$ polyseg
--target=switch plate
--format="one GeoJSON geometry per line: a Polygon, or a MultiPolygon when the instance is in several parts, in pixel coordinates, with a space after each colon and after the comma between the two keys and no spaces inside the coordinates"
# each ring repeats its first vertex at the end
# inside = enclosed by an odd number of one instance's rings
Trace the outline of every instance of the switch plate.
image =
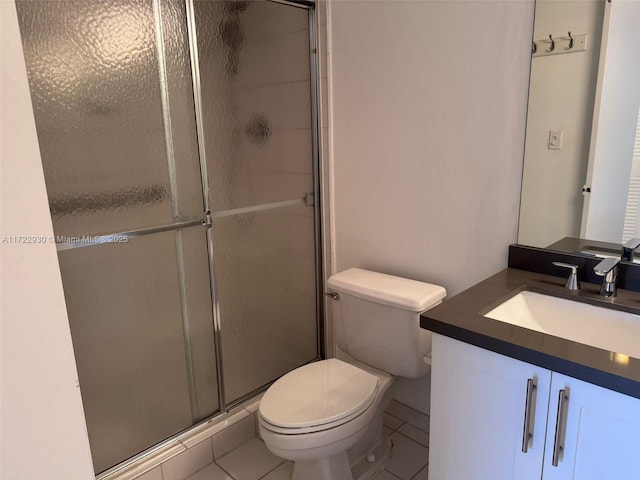
{"type": "Polygon", "coordinates": [[[549,130],[548,150],[561,150],[562,146],[562,142],[563,132],[562,130],[549,130]]]}

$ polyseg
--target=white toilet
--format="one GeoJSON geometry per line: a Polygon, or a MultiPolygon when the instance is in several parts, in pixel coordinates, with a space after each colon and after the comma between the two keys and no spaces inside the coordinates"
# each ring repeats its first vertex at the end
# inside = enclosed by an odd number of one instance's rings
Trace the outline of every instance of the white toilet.
{"type": "Polygon", "coordinates": [[[382,435],[382,414],[390,399],[385,395],[393,381],[392,375],[417,378],[430,371],[423,358],[431,352],[431,334],[418,326],[420,313],[440,303],[447,293],[443,287],[384,274],[353,268],[334,275],[327,282],[332,295],[331,305],[335,332],[337,357],[305,365],[281,377],[264,394],[259,407],[259,432],[267,447],[276,455],[294,462],[293,480],[357,480],[369,478],[382,469],[389,453],[389,440],[382,435]]]}

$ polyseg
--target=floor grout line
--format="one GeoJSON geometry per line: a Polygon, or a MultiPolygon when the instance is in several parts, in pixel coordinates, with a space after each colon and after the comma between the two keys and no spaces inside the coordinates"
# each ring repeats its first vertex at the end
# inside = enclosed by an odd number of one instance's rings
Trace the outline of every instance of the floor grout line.
{"type": "MultiPolygon", "coordinates": [[[[220,464],[215,461],[214,460],[214,464],[227,475],[232,479],[235,480],[237,480],[232,474],[223,468],[220,464]]],[[[221,458],[225,457],[224,456],[220,457],[221,458]]],[[[238,448],[240,447],[235,447],[238,448]]],[[[230,453],[229,451],[228,453],[230,453]]]]}
{"type": "MultiPolygon", "coordinates": [[[[263,475],[259,477],[259,480],[264,479],[265,477],[273,472],[282,466],[287,461],[284,459],[283,458],[281,463],[280,463],[275,467],[267,472],[263,475]]],[[[277,457],[280,458],[282,457],[277,457]]]]}

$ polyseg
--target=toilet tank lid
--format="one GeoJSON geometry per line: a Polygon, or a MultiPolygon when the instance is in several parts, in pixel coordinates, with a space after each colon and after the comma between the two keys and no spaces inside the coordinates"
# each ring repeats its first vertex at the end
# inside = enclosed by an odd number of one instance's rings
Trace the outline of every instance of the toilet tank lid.
{"type": "Polygon", "coordinates": [[[446,290],[441,286],[380,273],[356,268],[352,268],[331,276],[327,282],[328,287],[340,293],[347,294],[371,301],[407,310],[418,312],[424,311],[438,303],[446,296],[446,290]]]}

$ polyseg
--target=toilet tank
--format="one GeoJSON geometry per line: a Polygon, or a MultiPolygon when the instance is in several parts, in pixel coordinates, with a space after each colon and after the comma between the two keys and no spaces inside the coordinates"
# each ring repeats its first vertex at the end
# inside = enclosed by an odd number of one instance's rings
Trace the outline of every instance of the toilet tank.
{"type": "Polygon", "coordinates": [[[429,366],[424,363],[423,357],[431,351],[431,333],[419,327],[419,318],[421,313],[440,303],[446,294],[446,290],[440,286],[385,274],[354,268],[335,274],[327,280],[329,291],[339,293],[339,299],[330,299],[335,336],[338,348],[356,360],[391,374],[411,378],[419,377],[429,372],[429,366]]]}

